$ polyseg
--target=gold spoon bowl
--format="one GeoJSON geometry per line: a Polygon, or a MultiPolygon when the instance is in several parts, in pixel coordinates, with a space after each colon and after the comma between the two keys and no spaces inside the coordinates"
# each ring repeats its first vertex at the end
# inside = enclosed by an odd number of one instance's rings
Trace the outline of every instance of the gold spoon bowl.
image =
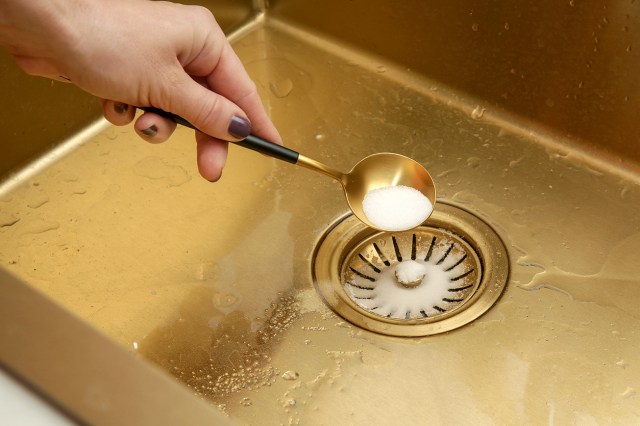
{"type": "Polygon", "coordinates": [[[340,182],[343,187],[347,203],[356,217],[368,226],[378,230],[387,231],[372,223],[366,215],[363,209],[363,202],[366,195],[371,191],[376,189],[394,186],[407,186],[415,189],[422,193],[434,206],[436,201],[436,189],[432,178],[425,168],[418,162],[408,157],[394,153],[377,153],[368,156],[361,160],[346,174],[335,170],[317,161],[299,154],[296,164],[329,176],[340,182]]]}

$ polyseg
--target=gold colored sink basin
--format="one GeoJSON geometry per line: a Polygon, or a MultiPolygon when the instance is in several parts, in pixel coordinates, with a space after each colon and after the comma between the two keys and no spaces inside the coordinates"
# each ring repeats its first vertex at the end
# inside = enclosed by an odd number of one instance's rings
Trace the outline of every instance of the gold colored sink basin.
{"type": "MultiPolygon", "coordinates": [[[[0,67],[20,82],[0,115],[2,150],[0,200],[0,266],[76,318],[131,357],[195,399],[205,399],[204,418],[219,410],[243,424],[636,424],[640,422],[640,261],[640,152],[638,146],[640,99],[640,3],[619,0],[607,3],[515,1],[501,6],[466,2],[270,0],[269,5],[208,2],[258,87],[268,110],[288,146],[345,171],[366,155],[383,151],[397,152],[420,161],[434,177],[440,201],[469,212],[493,228],[505,245],[509,269],[505,291],[482,317],[453,331],[425,337],[393,337],[368,331],[334,313],[315,289],[312,266],[320,238],[349,211],[338,184],[312,173],[233,146],[221,181],[212,185],[198,177],[192,131],[180,127],[169,142],[156,146],[140,142],[131,127],[112,127],[97,117],[97,107],[84,115],[92,100],[72,87],[20,75],[7,56],[0,67]]],[[[47,361],[54,370],[70,362],[63,356],[48,360],[17,344],[0,350],[0,364],[24,378],[80,420],[95,418],[65,402],[65,384],[39,380],[47,361]]],[[[105,360],[105,380],[118,380],[119,366],[105,360]]],[[[5,339],[10,331],[6,321],[0,325],[0,338],[5,339]]],[[[82,342],[69,339],[68,347],[83,351],[82,342]]],[[[24,302],[29,317],[42,314],[24,302]]],[[[169,392],[154,385],[148,393],[169,392]]],[[[105,413],[103,424],[116,422],[105,413]]]]}

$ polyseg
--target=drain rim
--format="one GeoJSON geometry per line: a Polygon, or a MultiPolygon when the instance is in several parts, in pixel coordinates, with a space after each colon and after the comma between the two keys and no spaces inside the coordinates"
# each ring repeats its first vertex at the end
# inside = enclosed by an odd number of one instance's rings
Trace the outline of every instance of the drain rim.
{"type": "Polygon", "coordinates": [[[509,261],[506,247],[495,231],[480,218],[459,207],[439,201],[431,217],[421,225],[452,233],[470,246],[478,257],[482,271],[479,283],[472,296],[461,305],[444,315],[431,318],[401,319],[384,317],[366,310],[353,302],[344,289],[341,273],[343,267],[353,250],[373,235],[394,234],[377,231],[363,224],[350,214],[343,216],[327,229],[316,244],[311,263],[311,272],[314,285],[326,304],[335,312],[348,321],[362,328],[375,332],[392,336],[409,337],[425,336],[446,332],[470,323],[485,313],[497,302],[506,286],[509,274],[509,261]]]}

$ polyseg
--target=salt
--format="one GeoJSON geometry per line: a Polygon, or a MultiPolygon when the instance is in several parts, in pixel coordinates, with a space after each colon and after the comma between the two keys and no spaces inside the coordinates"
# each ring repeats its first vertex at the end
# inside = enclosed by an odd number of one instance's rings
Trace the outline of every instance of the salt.
{"type": "Polygon", "coordinates": [[[413,260],[407,260],[401,262],[396,266],[395,275],[397,279],[401,284],[406,285],[416,284],[422,281],[426,275],[427,267],[423,264],[417,262],[413,260]]]}
{"type": "Polygon", "coordinates": [[[429,199],[416,189],[405,186],[399,185],[379,188],[369,191],[365,196],[363,202],[363,211],[368,220],[377,228],[388,231],[399,231],[411,229],[419,225],[428,218],[434,208],[429,199]]]}

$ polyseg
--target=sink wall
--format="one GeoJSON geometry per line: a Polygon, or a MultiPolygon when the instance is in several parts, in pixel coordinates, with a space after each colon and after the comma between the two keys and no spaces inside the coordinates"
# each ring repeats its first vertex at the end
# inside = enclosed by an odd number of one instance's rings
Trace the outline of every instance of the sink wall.
{"type": "Polygon", "coordinates": [[[584,148],[611,155],[614,161],[633,167],[640,163],[636,118],[640,103],[640,81],[636,76],[640,63],[640,5],[633,1],[516,1],[507,3],[478,1],[451,1],[446,3],[414,0],[393,3],[373,0],[320,1],[272,0],[270,15],[328,37],[378,55],[475,99],[480,106],[490,112],[515,114],[524,125],[551,132],[555,138],[580,141],[584,148]]]}

